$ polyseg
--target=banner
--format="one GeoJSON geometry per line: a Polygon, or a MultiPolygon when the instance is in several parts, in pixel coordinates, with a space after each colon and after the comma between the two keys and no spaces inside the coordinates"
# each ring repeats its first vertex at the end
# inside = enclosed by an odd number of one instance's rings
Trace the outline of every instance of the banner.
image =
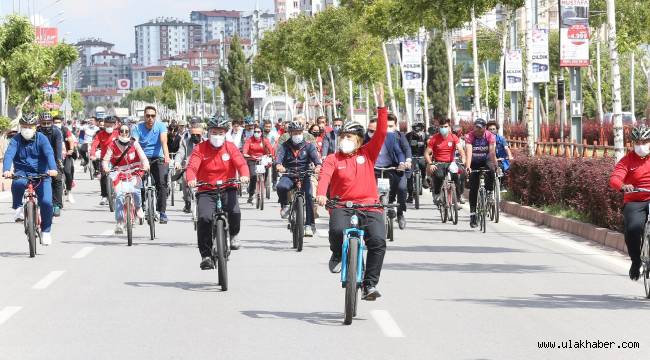
{"type": "Polygon", "coordinates": [[[532,44],[531,48],[532,58],[532,67],[529,79],[534,83],[546,83],[550,81],[549,56],[548,35],[548,31],[544,29],[538,29],[532,31],[532,44]]]}
{"type": "Polygon", "coordinates": [[[263,99],[267,97],[267,85],[264,83],[253,83],[251,89],[251,98],[256,99],[263,99]]]}
{"type": "Polygon", "coordinates": [[[39,45],[46,46],[55,46],[58,42],[58,28],[50,27],[35,27],[36,41],[39,45]]]}
{"type": "Polygon", "coordinates": [[[422,92],[422,51],[420,43],[414,40],[406,40],[401,42],[403,74],[403,88],[414,90],[417,92],[422,92]]]}
{"type": "Polygon", "coordinates": [[[589,0],[560,0],[560,66],[565,67],[586,67],[590,65],[589,54],[589,0]]]}
{"type": "Polygon", "coordinates": [[[513,92],[519,91],[523,91],[523,73],[522,54],[521,50],[509,50],[505,60],[505,90],[513,92]]]}

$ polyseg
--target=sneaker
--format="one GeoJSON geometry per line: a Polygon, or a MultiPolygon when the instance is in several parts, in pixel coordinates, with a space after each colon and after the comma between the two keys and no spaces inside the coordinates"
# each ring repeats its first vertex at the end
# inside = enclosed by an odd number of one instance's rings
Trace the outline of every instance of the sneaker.
{"type": "Polygon", "coordinates": [[[413,203],[414,201],[413,197],[410,195],[409,195],[406,200],[407,203],[413,203]]]}
{"type": "Polygon", "coordinates": [[[477,216],[475,214],[471,214],[470,217],[470,227],[472,228],[476,228],[478,225],[477,220],[477,216]]]}
{"type": "Polygon", "coordinates": [[[188,202],[185,202],[185,205],[182,211],[185,213],[191,213],[191,204],[188,200],[188,202]]]}
{"type": "Polygon", "coordinates": [[[630,268],[629,272],[629,276],[631,280],[636,281],[638,280],[640,276],[640,272],[641,262],[635,262],[633,261],[630,268]]]}
{"type": "Polygon", "coordinates": [[[49,246],[52,242],[51,234],[48,232],[43,232],[41,235],[41,241],[43,246],[49,246]]]}
{"type": "Polygon", "coordinates": [[[138,208],[136,211],[136,215],[138,219],[143,219],[144,217],[144,213],[142,209],[143,208],[138,208]]]}
{"type": "Polygon", "coordinates": [[[161,212],[159,216],[159,223],[162,224],[167,224],[168,220],[166,213],[162,212],[161,212]]]}
{"type": "Polygon", "coordinates": [[[374,285],[369,284],[363,286],[362,296],[362,300],[370,301],[374,301],[378,298],[381,297],[381,294],[374,285]]]}
{"type": "Polygon", "coordinates": [[[71,192],[69,192],[67,196],[67,200],[70,204],[74,204],[75,202],[75,200],[71,192]]]}
{"type": "Polygon", "coordinates": [[[60,217],[61,213],[61,208],[57,206],[54,206],[53,209],[53,216],[56,217],[60,217]]]}
{"type": "Polygon", "coordinates": [[[241,245],[237,235],[235,235],[231,237],[230,242],[230,246],[231,250],[237,250],[239,249],[241,245]]]}
{"type": "Polygon", "coordinates": [[[435,194],[434,193],[433,198],[434,205],[439,206],[440,206],[440,194],[435,194]]]}
{"type": "Polygon", "coordinates": [[[304,236],[307,237],[313,237],[313,232],[311,227],[309,226],[305,226],[304,232],[304,236]]]}
{"type": "Polygon", "coordinates": [[[213,261],[211,257],[203,257],[201,262],[200,265],[201,270],[210,270],[215,268],[214,262],[213,261]]]}
{"type": "Polygon", "coordinates": [[[465,200],[464,195],[461,195],[459,199],[460,204],[465,204],[466,202],[466,198],[465,200]]]}
{"type": "Polygon", "coordinates": [[[117,223],[114,232],[116,235],[120,235],[124,233],[124,225],[120,223],[117,223]]]}
{"type": "Polygon", "coordinates": [[[340,273],[341,271],[341,256],[333,253],[330,258],[329,263],[329,269],[331,273],[340,273]]]}
{"type": "Polygon", "coordinates": [[[102,198],[99,204],[99,205],[103,206],[108,205],[108,201],[107,198],[103,197],[102,198]]]}
{"type": "Polygon", "coordinates": [[[406,226],[406,221],[405,217],[403,213],[400,214],[399,213],[397,217],[398,221],[398,225],[400,230],[404,230],[406,226]]]}
{"type": "Polygon", "coordinates": [[[252,205],[253,203],[253,197],[252,195],[248,197],[247,203],[252,205]]]}
{"type": "Polygon", "coordinates": [[[315,237],[317,234],[317,230],[315,224],[314,224],[310,226],[312,232],[315,237]]]}
{"type": "Polygon", "coordinates": [[[20,222],[24,221],[24,211],[22,206],[15,210],[14,221],[16,222],[20,222]]]}
{"type": "Polygon", "coordinates": [[[289,215],[289,206],[283,206],[281,209],[280,214],[281,212],[281,218],[283,219],[287,219],[289,215]]]}

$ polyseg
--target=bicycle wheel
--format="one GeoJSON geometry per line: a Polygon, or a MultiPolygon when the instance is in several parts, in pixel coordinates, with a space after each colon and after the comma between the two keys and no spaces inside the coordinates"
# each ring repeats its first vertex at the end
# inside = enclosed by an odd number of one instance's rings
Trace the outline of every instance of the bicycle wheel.
{"type": "Polygon", "coordinates": [[[92,180],[94,179],[94,174],[95,170],[94,169],[93,162],[89,160],[89,162],[87,166],[88,168],[88,173],[91,181],[92,180]]]}
{"type": "Polygon", "coordinates": [[[36,222],[37,224],[36,216],[35,207],[33,202],[29,201],[24,205],[24,209],[25,217],[24,219],[26,234],[28,238],[29,251],[29,255],[32,259],[37,254],[36,245],[36,239],[37,235],[36,222]]]}
{"type": "Polygon", "coordinates": [[[420,208],[419,194],[420,196],[420,176],[416,175],[414,176],[413,187],[413,197],[415,210],[420,208]]]}
{"type": "Polygon", "coordinates": [[[494,217],[493,221],[496,223],[500,222],[499,221],[500,211],[500,181],[498,176],[495,176],[494,191],[493,190],[494,202],[494,217]]]}
{"type": "Polygon", "coordinates": [[[641,256],[642,268],[642,273],[646,298],[650,299],[650,227],[646,226],[644,229],[642,240],[641,256]]]}
{"type": "Polygon", "coordinates": [[[115,209],[115,195],[112,182],[110,177],[106,175],[105,180],[106,184],[105,184],[107,192],[107,197],[109,205],[109,211],[114,213],[115,209]]]}
{"type": "Polygon", "coordinates": [[[393,242],[394,240],[394,225],[393,221],[389,216],[387,219],[387,237],[390,242],[393,242]]]}
{"type": "Polygon", "coordinates": [[[132,235],[134,212],[132,198],[128,193],[124,199],[123,209],[125,224],[127,235],[127,245],[132,247],[132,235]]]}
{"type": "MultiPolygon", "coordinates": [[[[443,187],[441,189],[441,194],[439,194],[438,199],[439,197],[437,206],[440,214],[441,220],[443,223],[447,220],[446,219],[444,212],[442,201],[439,199],[443,197],[444,196],[441,196],[444,191],[444,184],[443,187]]],[[[434,204],[435,202],[435,193],[434,196],[434,204]]],[[[433,190],[432,193],[433,195],[433,190]]]]}
{"type": "Polygon", "coordinates": [[[258,179],[259,189],[259,194],[258,192],[259,200],[259,208],[260,210],[264,210],[264,204],[266,193],[266,188],[265,183],[264,185],[265,180],[263,176],[260,176],[260,179],[258,179]]]}
{"type": "Polygon", "coordinates": [[[267,201],[268,200],[271,198],[272,184],[271,186],[272,178],[272,172],[271,168],[268,168],[266,173],[265,180],[265,187],[266,193],[265,191],[266,197],[267,201]]]}
{"type": "Polygon", "coordinates": [[[295,199],[293,208],[294,214],[294,224],[293,231],[294,243],[298,252],[301,252],[303,248],[305,222],[304,217],[304,198],[301,196],[297,196],[295,199]]]}
{"type": "Polygon", "coordinates": [[[222,291],[228,291],[228,275],[227,270],[226,247],[226,241],[225,224],[223,219],[217,219],[213,229],[213,243],[216,244],[216,256],[218,271],[218,280],[222,291]]]}
{"type": "Polygon", "coordinates": [[[457,225],[458,221],[458,201],[456,191],[455,184],[451,184],[450,187],[451,198],[450,205],[450,220],[454,223],[452,224],[457,225]]]}
{"type": "Polygon", "coordinates": [[[344,324],[349,325],[351,324],[355,313],[356,305],[358,294],[357,273],[358,263],[359,239],[355,238],[350,238],[348,247],[347,258],[345,282],[345,301],[344,324]]]}
{"type": "Polygon", "coordinates": [[[154,199],[153,190],[149,189],[147,192],[147,221],[149,225],[150,235],[150,239],[153,240],[155,239],[155,204],[154,199]]]}
{"type": "Polygon", "coordinates": [[[170,183],[169,181],[170,187],[169,185],[170,193],[171,193],[170,196],[171,206],[173,207],[175,203],[175,188],[174,183],[175,182],[171,181],[171,174],[170,176],[170,183]]]}
{"type": "Polygon", "coordinates": [[[486,194],[484,189],[481,189],[479,192],[478,209],[477,214],[478,212],[479,218],[480,229],[484,234],[486,231],[486,224],[487,210],[488,212],[486,201],[486,194]]]}

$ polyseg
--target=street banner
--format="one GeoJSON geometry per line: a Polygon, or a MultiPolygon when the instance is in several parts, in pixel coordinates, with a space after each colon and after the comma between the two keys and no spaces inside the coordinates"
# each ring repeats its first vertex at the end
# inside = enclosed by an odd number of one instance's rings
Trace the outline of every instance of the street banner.
{"type": "Polygon", "coordinates": [[[267,97],[267,85],[264,83],[253,83],[251,89],[251,98],[256,99],[263,99],[267,97]]]}
{"type": "Polygon", "coordinates": [[[403,88],[413,90],[417,92],[422,92],[422,49],[420,43],[415,40],[404,40],[401,44],[401,51],[403,71],[403,88]]]}
{"type": "Polygon", "coordinates": [[[46,46],[55,46],[58,42],[58,28],[52,27],[35,27],[36,41],[39,45],[46,46]]]}
{"type": "Polygon", "coordinates": [[[565,67],[586,67],[590,65],[589,54],[589,0],[560,0],[560,66],[565,67]]]}
{"type": "Polygon", "coordinates": [[[530,80],[534,83],[546,83],[550,81],[548,33],[547,29],[537,29],[532,31],[532,44],[531,48],[532,56],[532,69],[530,69],[530,80]]]}
{"type": "Polygon", "coordinates": [[[521,50],[509,50],[506,56],[505,67],[505,90],[513,92],[519,92],[523,91],[523,75],[522,52],[521,50]]]}

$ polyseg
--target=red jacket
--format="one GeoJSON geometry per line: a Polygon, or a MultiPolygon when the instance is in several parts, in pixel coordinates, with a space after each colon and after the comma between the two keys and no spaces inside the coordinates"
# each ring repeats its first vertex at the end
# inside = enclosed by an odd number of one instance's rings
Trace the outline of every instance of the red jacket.
{"type": "Polygon", "coordinates": [[[264,155],[273,155],[273,148],[268,139],[264,138],[257,139],[253,136],[246,140],[243,150],[243,155],[249,155],[251,160],[258,160],[264,155]]]}
{"type": "MultiPolygon", "coordinates": [[[[650,189],[650,157],[640,158],[633,150],[626,155],[616,164],[615,168],[610,177],[610,187],[616,190],[620,191],[624,184],[630,184],[637,188],[650,189]]],[[[628,193],[624,194],[624,203],[635,202],[650,201],[650,193],[640,192],[638,193],[628,193]]]]}
{"type": "MultiPolygon", "coordinates": [[[[195,180],[212,184],[216,184],[219,181],[226,181],[237,177],[237,172],[241,176],[249,177],[249,172],[247,164],[240,151],[233,143],[227,141],[219,148],[215,148],[209,141],[205,141],[195,146],[190,157],[185,177],[188,182],[195,180]]],[[[198,191],[210,191],[211,187],[201,186],[198,191]]]]}
{"type": "Polygon", "coordinates": [[[118,129],[114,129],[114,131],[110,134],[103,130],[97,133],[92,142],[90,151],[89,152],[90,156],[94,156],[98,146],[100,147],[101,151],[101,158],[103,159],[110,145],[114,140],[118,138],[120,132],[116,130],[118,129]]]}
{"type": "MultiPolygon", "coordinates": [[[[379,202],[374,169],[374,165],[380,152],[387,133],[387,107],[378,109],[378,119],[376,132],[373,137],[354,154],[345,154],[337,152],[326,157],[320,174],[317,192],[317,196],[325,196],[329,190],[330,199],[338,197],[341,202],[350,201],[365,204],[374,204],[379,202]]],[[[371,209],[375,211],[383,211],[379,209],[371,209]]]]}

